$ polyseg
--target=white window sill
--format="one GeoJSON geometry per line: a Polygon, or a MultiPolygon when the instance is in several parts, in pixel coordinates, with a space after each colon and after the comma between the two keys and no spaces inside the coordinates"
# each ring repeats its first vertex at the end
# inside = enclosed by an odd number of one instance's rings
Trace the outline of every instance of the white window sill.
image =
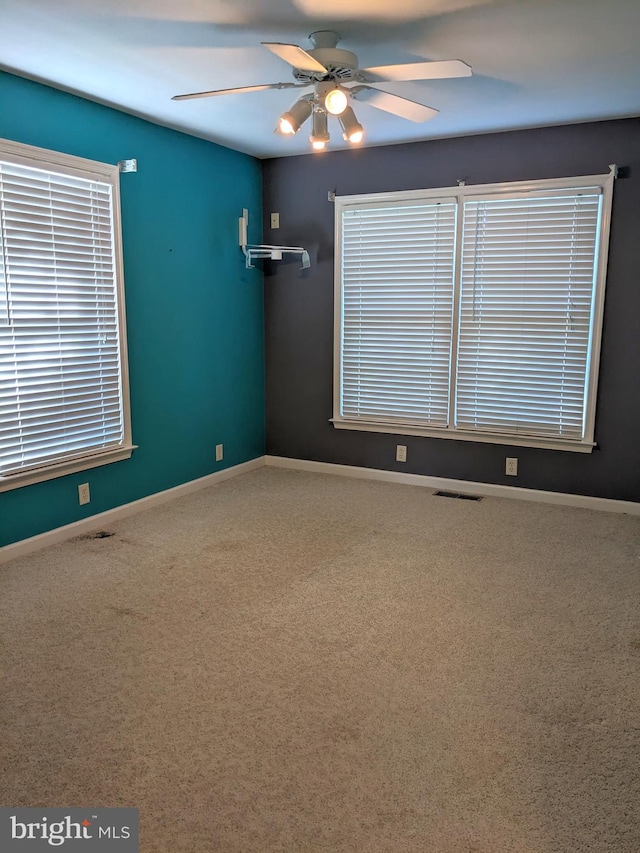
{"type": "Polygon", "coordinates": [[[446,429],[433,429],[401,423],[396,424],[380,423],[369,421],[352,421],[336,418],[330,419],[336,429],[341,429],[403,435],[413,435],[425,437],[498,444],[511,446],[536,447],[545,449],[569,451],[583,453],[591,453],[595,445],[593,442],[583,442],[525,435],[513,435],[446,429]]]}
{"type": "Polygon", "coordinates": [[[0,492],[3,492],[30,485],[78,472],[124,460],[130,458],[136,445],[130,445],[94,455],[52,464],[21,473],[17,473],[6,476],[0,476],[0,492]]]}

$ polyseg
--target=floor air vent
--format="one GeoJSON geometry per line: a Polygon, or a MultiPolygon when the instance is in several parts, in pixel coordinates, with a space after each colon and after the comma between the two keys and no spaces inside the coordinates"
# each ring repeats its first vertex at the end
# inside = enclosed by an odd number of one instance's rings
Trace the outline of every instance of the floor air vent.
{"type": "Polygon", "coordinates": [[[459,499],[461,500],[478,501],[482,500],[482,497],[478,496],[457,493],[446,491],[436,491],[433,495],[449,498],[459,499]]]}

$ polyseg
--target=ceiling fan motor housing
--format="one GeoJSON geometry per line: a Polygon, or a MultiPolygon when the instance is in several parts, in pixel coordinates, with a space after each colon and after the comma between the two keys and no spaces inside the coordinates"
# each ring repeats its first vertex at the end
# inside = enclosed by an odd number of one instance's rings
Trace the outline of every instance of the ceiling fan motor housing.
{"type": "Polygon", "coordinates": [[[340,39],[339,35],[332,31],[319,31],[311,34],[309,38],[314,47],[306,52],[326,67],[328,73],[316,72],[294,69],[293,76],[299,82],[315,83],[324,81],[353,79],[358,67],[358,58],[354,53],[335,47],[340,39]]]}
{"type": "Polygon", "coordinates": [[[358,63],[356,55],[349,51],[335,48],[312,49],[307,52],[327,68],[328,73],[312,72],[294,69],[293,74],[294,78],[299,81],[312,83],[327,80],[345,80],[352,79],[357,71],[358,63]]]}

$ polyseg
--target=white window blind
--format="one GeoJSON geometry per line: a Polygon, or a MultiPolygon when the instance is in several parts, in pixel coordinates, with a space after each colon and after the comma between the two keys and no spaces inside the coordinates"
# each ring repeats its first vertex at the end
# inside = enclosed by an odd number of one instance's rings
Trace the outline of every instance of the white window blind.
{"type": "Polygon", "coordinates": [[[528,434],[581,440],[584,436],[588,364],[601,193],[598,188],[521,198],[465,201],[462,253],[462,285],[456,389],[456,427],[510,434],[528,434]]]}
{"type": "Polygon", "coordinates": [[[450,201],[445,203],[395,204],[346,210],[343,217],[342,263],[343,307],[342,372],[342,411],[345,417],[442,426],[447,425],[452,313],[453,259],[456,216],[456,205],[450,201]]]}
{"type": "Polygon", "coordinates": [[[483,185],[336,198],[336,347],[333,425],[338,428],[488,441],[590,452],[594,445],[595,407],[614,169],[609,175],[508,184],[483,185]]]}
{"type": "Polygon", "coordinates": [[[0,398],[0,477],[6,478],[35,469],[106,453],[130,443],[123,393],[123,375],[120,333],[122,326],[118,293],[113,180],[83,175],[72,169],[45,168],[39,160],[25,163],[25,157],[4,160],[0,149],[0,398]]]}

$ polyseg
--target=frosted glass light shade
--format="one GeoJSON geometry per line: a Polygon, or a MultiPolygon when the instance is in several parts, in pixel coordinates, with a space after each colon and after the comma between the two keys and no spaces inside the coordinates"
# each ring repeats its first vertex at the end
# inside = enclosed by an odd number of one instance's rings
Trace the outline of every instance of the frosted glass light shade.
{"type": "Polygon", "coordinates": [[[324,101],[326,110],[331,114],[337,116],[343,113],[347,106],[348,100],[346,93],[339,87],[328,92],[324,101]]]}

